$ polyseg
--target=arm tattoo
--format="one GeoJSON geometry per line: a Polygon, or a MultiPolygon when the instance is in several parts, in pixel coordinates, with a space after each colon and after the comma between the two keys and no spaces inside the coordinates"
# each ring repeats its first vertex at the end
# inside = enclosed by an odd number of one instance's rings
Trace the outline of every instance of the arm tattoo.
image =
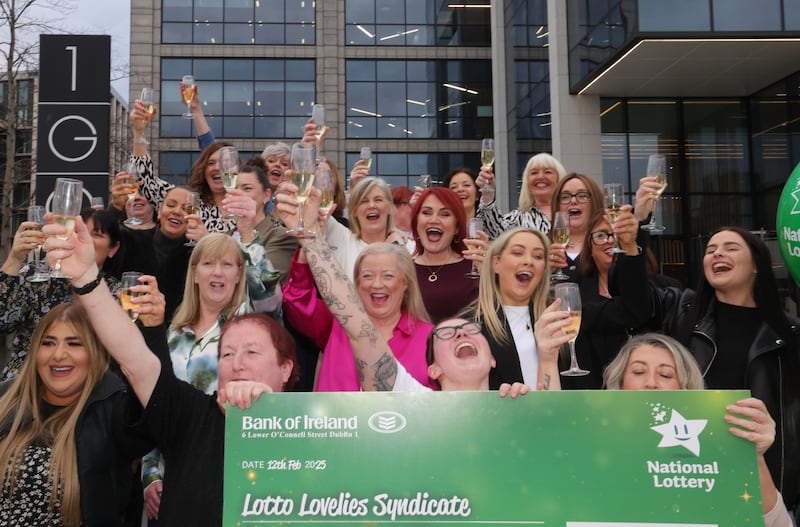
{"type": "Polygon", "coordinates": [[[549,374],[544,374],[543,390],[548,390],[550,389],[551,379],[551,375],[549,374]]]}
{"type": "Polygon", "coordinates": [[[373,366],[374,374],[374,384],[377,391],[392,391],[395,383],[397,372],[397,363],[393,355],[389,354],[383,354],[373,366]]]}

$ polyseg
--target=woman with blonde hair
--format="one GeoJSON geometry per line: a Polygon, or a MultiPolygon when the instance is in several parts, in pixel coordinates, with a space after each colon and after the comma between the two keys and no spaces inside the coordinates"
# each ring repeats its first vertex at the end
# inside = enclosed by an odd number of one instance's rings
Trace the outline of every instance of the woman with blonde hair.
{"type": "Polygon", "coordinates": [[[536,350],[536,341],[533,329],[536,321],[546,309],[549,289],[549,269],[546,263],[549,243],[545,235],[536,229],[517,227],[501,234],[490,246],[481,271],[478,300],[469,308],[475,320],[483,322],[483,332],[489,343],[496,361],[496,366],[490,373],[490,389],[498,389],[502,383],[523,382],[531,386],[537,386],[538,356],[536,350]]]}
{"type": "MultiPolygon", "coordinates": [[[[692,353],[674,338],[658,333],[645,333],[633,337],[621,348],[617,356],[606,369],[603,376],[608,390],[701,390],[705,388],[703,375],[692,353]]],[[[792,527],[794,524],[771,475],[764,455],[774,442],[776,435],[776,424],[763,401],[752,396],[727,407],[726,422],[731,425],[730,434],[755,443],[764,517],[766,527],[792,527]]]]}
{"type": "Polygon", "coordinates": [[[482,193],[477,215],[483,222],[486,232],[490,238],[496,238],[505,230],[519,226],[537,229],[545,233],[549,231],[552,212],[552,197],[555,186],[566,174],[564,167],[555,157],[546,153],[539,153],[529,159],[522,174],[518,208],[503,215],[497,208],[495,198],[495,178],[491,168],[482,168],[476,182],[482,193]]]}
{"type": "Polygon", "coordinates": [[[109,371],[109,356],[90,325],[84,308],[78,303],[56,305],[41,319],[33,334],[29,352],[16,379],[0,385],[0,466],[4,467],[0,497],[0,525],[120,526],[129,501],[132,480],[131,463],[153,445],[149,440],[124,427],[123,423],[136,419],[127,386],[117,375],[109,371]]]}
{"type": "MultiPolygon", "coordinates": [[[[398,360],[417,381],[434,389],[436,385],[428,376],[428,366],[425,355],[425,342],[433,327],[428,318],[418,286],[414,264],[406,248],[391,243],[379,242],[368,245],[357,257],[354,266],[354,284],[367,314],[386,339],[398,360]]],[[[315,391],[359,391],[361,387],[348,336],[317,293],[313,276],[303,251],[299,250],[283,293],[286,320],[323,350],[315,391]]]]}

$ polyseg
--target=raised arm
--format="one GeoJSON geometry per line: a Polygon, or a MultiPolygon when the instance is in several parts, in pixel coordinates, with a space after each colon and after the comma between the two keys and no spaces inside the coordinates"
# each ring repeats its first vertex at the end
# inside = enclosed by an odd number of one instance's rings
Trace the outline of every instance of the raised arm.
{"type": "Polygon", "coordinates": [[[50,235],[45,244],[49,263],[54,264],[57,258],[61,259],[62,270],[71,277],[70,282],[75,291],[75,297],[85,308],[92,326],[101,341],[120,366],[143,406],[147,405],[161,370],[161,364],[158,358],[147,346],[141,333],[117,303],[103,280],[98,280],[99,271],[95,263],[94,248],[91,235],[80,217],[76,217],[75,232],[66,240],[62,240],[53,235],[64,232],[64,227],[50,223],[43,228],[45,234],[50,235]]]}
{"type": "MultiPolygon", "coordinates": [[[[314,276],[320,296],[349,337],[362,389],[366,391],[383,390],[391,390],[395,383],[397,372],[397,362],[387,342],[377,329],[367,314],[356,292],[353,284],[333,254],[322,233],[318,232],[314,238],[305,238],[300,240],[311,270],[314,276]]],[[[278,193],[276,207],[282,220],[288,227],[293,227],[297,224],[298,203],[294,196],[298,188],[288,183],[284,183],[286,192],[278,193]]],[[[304,222],[306,226],[317,225],[320,192],[314,187],[304,206],[304,222]]]]}

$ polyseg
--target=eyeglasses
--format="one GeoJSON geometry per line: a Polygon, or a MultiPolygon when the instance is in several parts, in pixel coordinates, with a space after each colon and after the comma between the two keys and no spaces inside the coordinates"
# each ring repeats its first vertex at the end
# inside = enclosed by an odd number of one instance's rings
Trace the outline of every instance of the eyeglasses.
{"type": "Polygon", "coordinates": [[[586,203],[590,202],[592,196],[591,192],[586,191],[582,191],[577,193],[561,193],[559,197],[559,202],[562,204],[567,204],[571,202],[574,197],[579,203],[586,203]]]}
{"type": "Polygon", "coordinates": [[[593,242],[597,245],[602,245],[608,243],[610,239],[616,239],[616,235],[612,232],[600,231],[596,231],[591,233],[591,238],[593,242]]]}
{"type": "Polygon", "coordinates": [[[480,322],[467,322],[457,326],[448,326],[437,328],[433,331],[433,335],[441,340],[447,340],[451,339],[462,329],[469,335],[474,335],[481,332],[482,327],[480,322]]]}

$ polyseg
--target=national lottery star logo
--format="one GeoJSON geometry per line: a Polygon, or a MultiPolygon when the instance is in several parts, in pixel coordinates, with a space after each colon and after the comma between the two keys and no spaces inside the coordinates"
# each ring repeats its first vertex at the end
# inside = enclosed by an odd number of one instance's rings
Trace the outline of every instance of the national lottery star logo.
{"type": "MultiPolygon", "coordinates": [[[[649,427],[662,436],[658,446],[660,448],[664,448],[676,446],[681,446],[685,448],[696,456],[700,455],[700,447],[699,436],[705,428],[707,424],[707,420],[703,419],[686,419],[681,413],[672,408],[669,421],[663,424],[649,427]]],[[[662,409],[657,415],[662,417],[662,420],[666,415],[666,410],[662,409]]]]}

